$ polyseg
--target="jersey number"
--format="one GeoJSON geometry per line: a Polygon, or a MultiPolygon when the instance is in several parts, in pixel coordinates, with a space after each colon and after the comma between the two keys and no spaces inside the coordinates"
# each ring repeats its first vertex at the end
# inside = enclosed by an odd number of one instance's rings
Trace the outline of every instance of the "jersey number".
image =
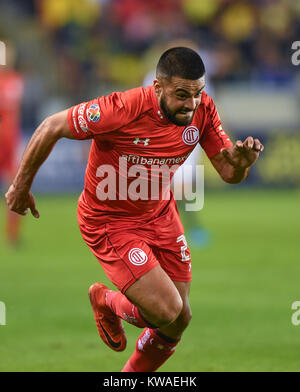
{"type": "Polygon", "coordinates": [[[182,261],[184,262],[190,260],[190,256],[185,254],[185,252],[188,248],[186,239],[184,235],[180,235],[177,239],[177,243],[181,242],[185,245],[181,246],[181,251],[182,261]]]}

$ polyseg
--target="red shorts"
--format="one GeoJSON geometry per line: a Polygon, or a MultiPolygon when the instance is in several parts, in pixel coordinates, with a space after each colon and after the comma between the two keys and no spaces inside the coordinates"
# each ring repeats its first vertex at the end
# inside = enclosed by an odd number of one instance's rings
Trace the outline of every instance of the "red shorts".
{"type": "Polygon", "coordinates": [[[115,286],[123,293],[137,280],[157,265],[161,266],[173,281],[187,282],[191,281],[191,255],[184,236],[184,230],[175,203],[170,203],[166,211],[161,215],[146,223],[140,223],[136,220],[129,222],[110,222],[97,227],[84,224],[79,216],[79,226],[83,238],[100,263],[106,274],[115,286]]]}

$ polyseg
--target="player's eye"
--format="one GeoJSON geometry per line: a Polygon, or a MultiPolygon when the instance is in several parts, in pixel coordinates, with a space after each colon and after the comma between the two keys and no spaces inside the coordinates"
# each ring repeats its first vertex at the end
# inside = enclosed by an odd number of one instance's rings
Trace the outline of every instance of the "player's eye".
{"type": "Polygon", "coordinates": [[[197,98],[201,97],[202,93],[202,91],[198,92],[196,95],[195,93],[195,98],[197,98]]]}

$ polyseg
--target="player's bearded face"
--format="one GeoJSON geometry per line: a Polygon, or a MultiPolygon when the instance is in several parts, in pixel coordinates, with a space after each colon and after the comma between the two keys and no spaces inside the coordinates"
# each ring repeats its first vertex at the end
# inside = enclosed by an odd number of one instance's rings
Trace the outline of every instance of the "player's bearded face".
{"type": "Polygon", "coordinates": [[[188,80],[174,77],[169,81],[163,82],[161,88],[162,88],[159,100],[159,104],[166,118],[171,122],[179,126],[185,126],[190,124],[201,101],[201,95],[205,82],[204,76],[197,80],[188,80]]]}

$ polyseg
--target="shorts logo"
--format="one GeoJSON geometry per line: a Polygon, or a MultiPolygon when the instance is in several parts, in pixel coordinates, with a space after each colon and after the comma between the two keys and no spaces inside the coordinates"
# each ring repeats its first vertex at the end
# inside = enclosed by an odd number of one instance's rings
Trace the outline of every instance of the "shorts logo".
{"type": "Polygon", "coordinates": [[[129,261],[133,264],[137,266],[140,266],[144,264],[148,261],[148,258],[145,252],[142,250],[138,248],[134,248],[130,250],[128,255],[129,261]]]}
{"type": "Polygon", "coordinates": [[[88,108],[87,113],[88,120],[94,122],[98,122],[100,118],[100,108],[98,104],[93,104],[88,108]]]}
{"type": "Polygon", "coordinates": [[[196,144],[199,140],[199,129],[194,126],[189,126],[183,131],[182,138],[183,142],[188,145],[192,145],[196,144]]]}

